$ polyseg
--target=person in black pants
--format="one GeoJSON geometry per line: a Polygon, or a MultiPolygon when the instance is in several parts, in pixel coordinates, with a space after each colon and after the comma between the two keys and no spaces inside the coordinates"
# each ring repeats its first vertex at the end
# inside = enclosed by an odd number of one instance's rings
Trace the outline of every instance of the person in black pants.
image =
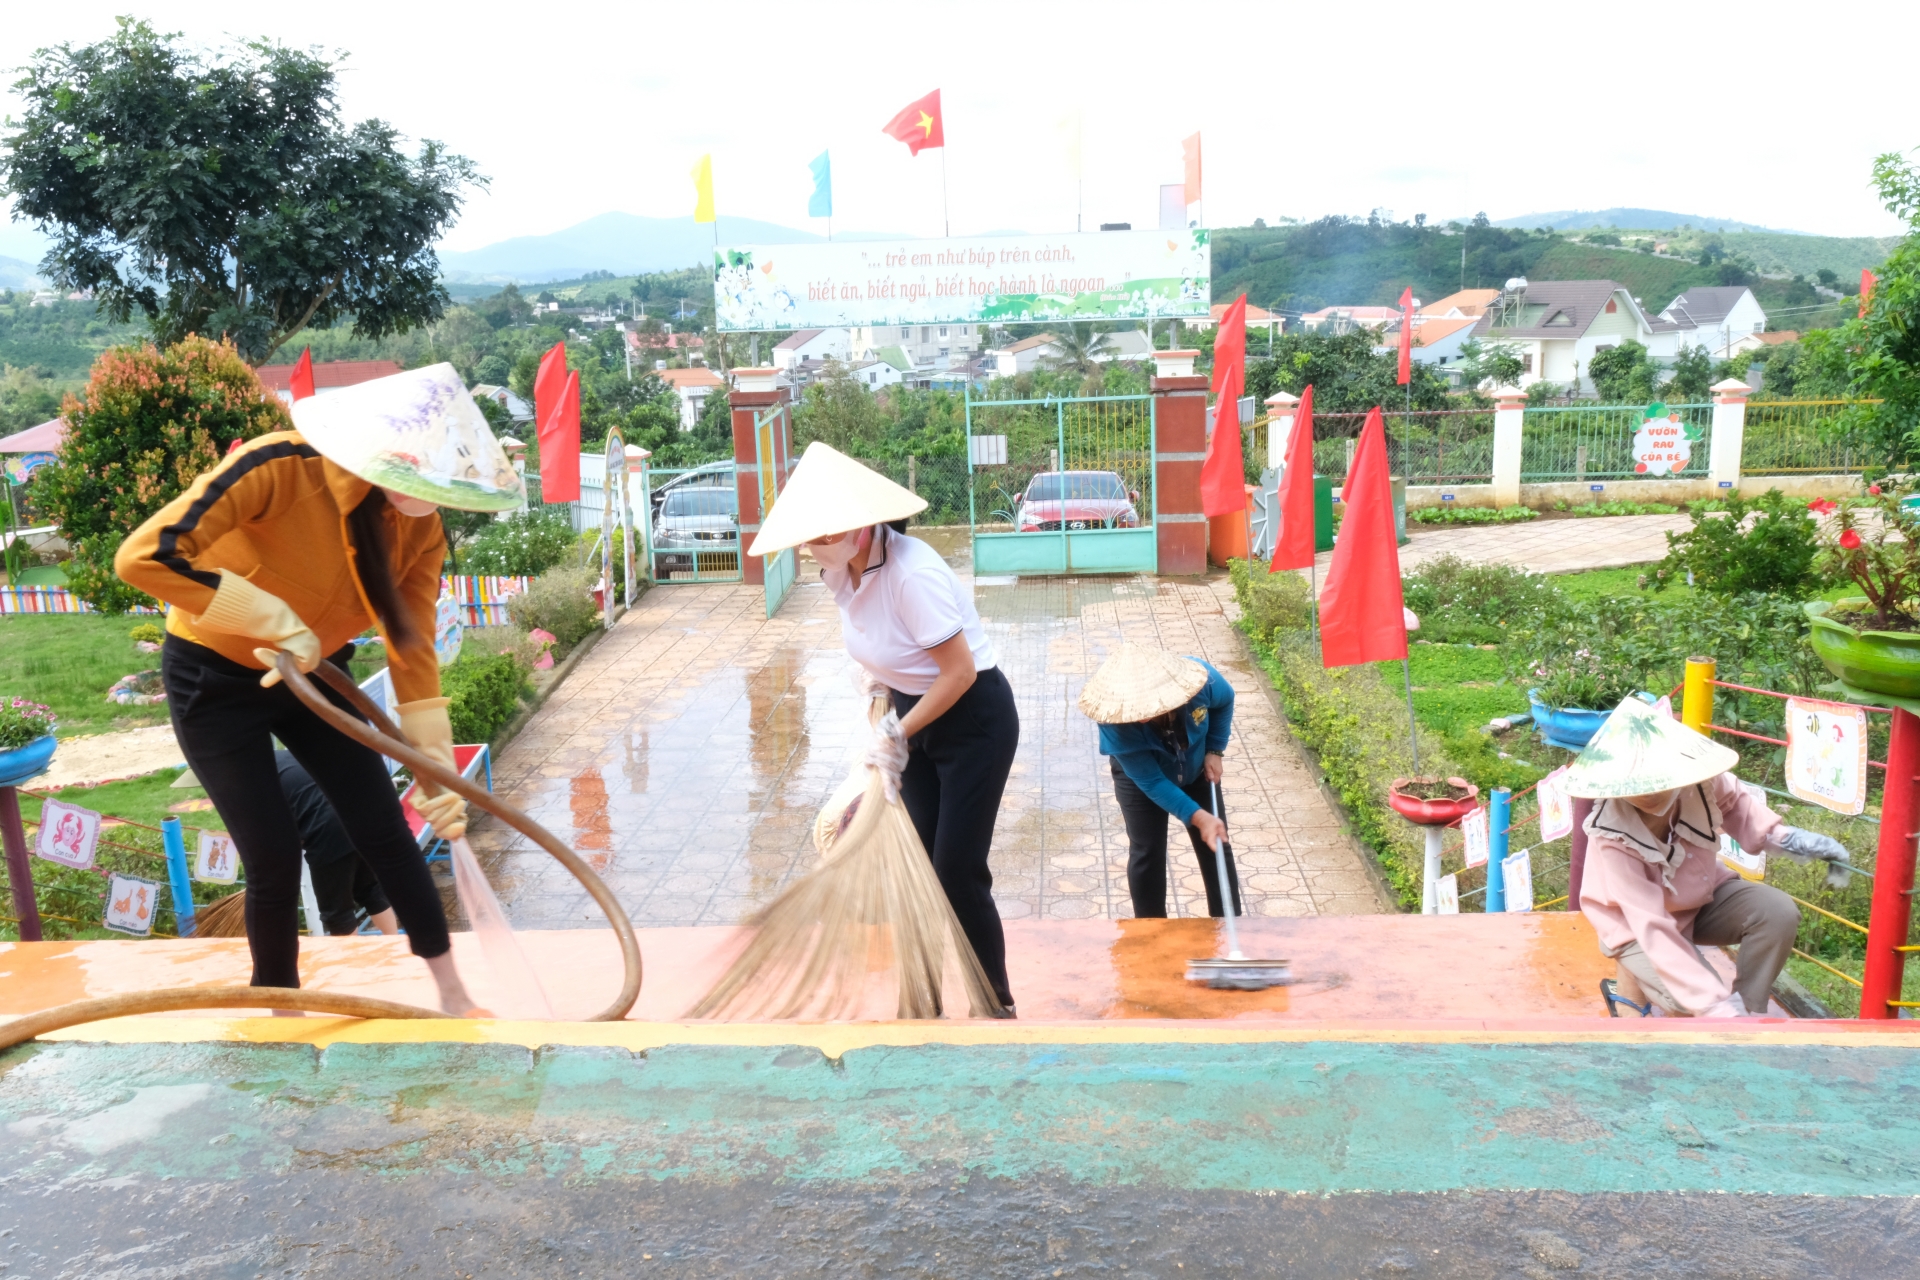
{"type": "Polygon", "coordinates": [[[1218,817],[1212,810],[1224,767],[1223,754],[1229,740],[1234,700],[1233,688],[1209,663],[1127,645],[1105,662],[1083,688],[1078,705],[1099,724],[1100,751],[1110,757],[1116,797],[1129,839],[1128,880],[1134,915],[1143,919],[1166,917],[1168,816],[1186,826],[1204,882],[1209,916],[1225,915],[1214,849],[1221,842],[1235,915],[1244,914],[1235,864],[1226,840],[1224,797],[1220,799],[1218,817]]]}
{"type": "Polygon", "coordinates": [[[285,749],[274,752],[281,785],[298,826],[323,929],[330,936],[358,934],[363,922],[371,923],[382,935],[398,934],[397,916],[377,876],[355,847],[335,809],[308,771],[285,749]]]}

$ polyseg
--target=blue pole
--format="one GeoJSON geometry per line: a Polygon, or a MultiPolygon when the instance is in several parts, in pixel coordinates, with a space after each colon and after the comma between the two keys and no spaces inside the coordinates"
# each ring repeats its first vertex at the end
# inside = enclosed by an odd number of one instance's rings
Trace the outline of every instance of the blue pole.
{"type": "Polygon", "coordinates": [[[184,938],[193,936],[195,911],[181,823],[179,817],[167,817],[162,824],[163,840],[175,913],[178,936],[184,938]]]}
{"type": "Polygon", "coordinates": [[[1488,809],[1489,829],[1489,852],[1485,912],[1505,912],[1505,901],[1503,875],[1503,861],[1508,856],[1509,844],[1508,828],[1511,824],[1511,790],[1506,787],[1497,787],[1490,792],[1488,809]]]}

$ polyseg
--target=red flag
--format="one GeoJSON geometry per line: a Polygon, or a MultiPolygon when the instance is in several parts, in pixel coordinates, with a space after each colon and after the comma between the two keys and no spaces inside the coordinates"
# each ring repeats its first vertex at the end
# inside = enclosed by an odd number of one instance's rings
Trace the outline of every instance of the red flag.
{"type": "Polygon", "coordinates": [[[534,385],[534,405],[537,428],[544,425],[557,408],[565,388],[567,372],[565,344],[561,342],[556,344],[542,358],[537,370],[534,385]]]}
{"type": "Polygon", "coordinates": [[[1200,483],[1203,514],[1210,517],[1245,511],[1247,505],[1243,448],[1238,403],[1244,382],[1246,297],[1243,293],[1223,314],[1214,346],[1214,362],[1211,388],[1217,395],[1215,423],[1209,450],[1202,467],[1200,483]]]}
{"type": "Polygon", "coordinates": [[[940,99],[940,91],[937,89],[922,98],[907,105],[883,127],[883,132],[905,143],[914,156],[926,148],[939,148],[944,146],[943,123],[940,99]]]}
{"type": "Polygon", "coordinates": [[[578,501],[580,497],[580,387],[578,371],[568,372],[553,413],[539,422],[538,431],[541,465],[542,498],[545,503],[578,501]]]}
{"type": "Polygon", "coordinates": [[[1877,282],[1877,276],[1869,269],[1862,268],[1861,277],[1859,317],[1864,318],[1870,306],[1872,293],[1877,282]]]}
{"type": "Polygon", "coordinates": [[[1413,311],[1414,301],[1410,285],[1403,292],[1400,301],[1402,312],[1401,331],[1399,337],[1399,359],[1397,381],[1401,385],[1408,385],[1411,379],[1411,354],[1413,327],[1413,311]]]}
{"type": "Polygon", "coordinates": [[[1343,488],[1344,514],[1319,608],[1323,666],[1330,668],[1407,657],[1408,647],[1382,413],[1377,406],[1365,422],[1343,488]]]}
{"type": "Polygon", "coordinates": [[[1273,572],[1312,567],[1315,561],[1315,520],[1313,474],[1312,385],[1307,385],[1297,405],[1289,438],[1279,496],[1280,525],[1271,566],[1273,572]]]}
{"type": "Polygon", "coordinates": [[[315,393],[310,347],[306,347],[302,352],[292,371],[290,378],[291,398],[296,402],[302,399],[312,397],[315,393]]]}

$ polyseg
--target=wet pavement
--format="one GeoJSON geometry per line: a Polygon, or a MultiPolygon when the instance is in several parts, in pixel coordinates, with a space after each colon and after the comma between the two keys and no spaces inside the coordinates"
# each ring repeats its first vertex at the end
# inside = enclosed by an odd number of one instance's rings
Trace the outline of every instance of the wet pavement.
{"type": "MultiPolygon", "coordinates": [[[[766,618],[761,588],[743,585],[671,585],[654,588],[599,642],[497,760],[494,787],[574,845],[606,879],[639,926],[722,924],[741,921],[814,863],[809,828],[818,809],[855,765],[867,735],[833,601],[804,561],[800,582],[773,619],[766,618]]],[[[991,854],[996,900],[1009,920],[1130,917],[1125,836],[1095,729],[1074,704],[1084,680],[1123,638],[1204,657],[1227,676],[1239,696],[1223,792],[1250,913],[1289,916],[1378,912],[1369,876],[1280,721],[1232,623],[1231,590],[1223,575],[1198,581],[1140,576],[981,579],[973,583],[978,607],[1015,693],[1023,731],[991,854]]],[[[472,838],[517,926],[533,928],[600,926],[584,892],[546,854],[497,822],[482,821],[472,838]]],[[[1198,866],[1178,832],[1172,832],[1171,916],[1205,914],[1198,866]]],[[[931,529],[927,535],[970,581],[964,538],[931,529]]]]}

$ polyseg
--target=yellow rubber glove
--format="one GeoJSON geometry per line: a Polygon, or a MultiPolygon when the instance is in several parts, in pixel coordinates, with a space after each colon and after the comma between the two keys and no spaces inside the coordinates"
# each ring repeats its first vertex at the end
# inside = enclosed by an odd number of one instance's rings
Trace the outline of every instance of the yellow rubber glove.
{"type": "Polygon", "coordinates": [[[280,681],[279,673],[272,669],[277,650],[290,653],[303,674],[315,670],[323,658],[319,639],[284,601],[229,570],[220,570],[221,584],[207,610],[192,621],[195,627],[265,642],[265,647],[255,649],[253,654],[270,668],[260,684],[268,688],[280,681]]]}
{"type": "MultiPolygon", "coordinates": [[[[450,771],[457,773],[448,707],[451,699],[440,697],[404,703],[397,708],[401,730],[417,748],[450,771]]],[[[425,796],[423,789],[417,790],[411,804],[429,823],[437,836],[449,840],[459,839],[466,831],[466,801],[456,793],[444,790],[430,797],[425,796]]]]}

